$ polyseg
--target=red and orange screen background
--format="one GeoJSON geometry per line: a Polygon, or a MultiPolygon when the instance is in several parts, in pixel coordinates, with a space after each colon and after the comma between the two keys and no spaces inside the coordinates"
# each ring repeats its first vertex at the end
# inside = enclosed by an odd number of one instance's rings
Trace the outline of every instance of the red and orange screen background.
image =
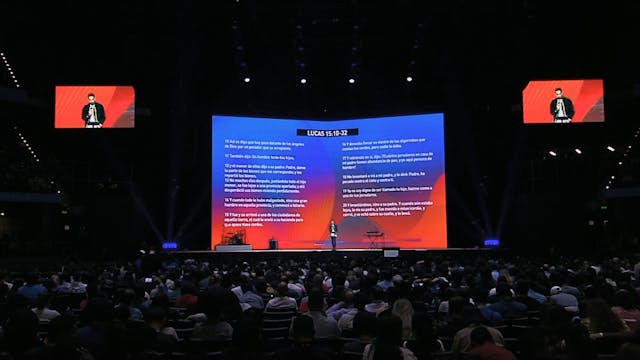
{"type": "Polygon", "coordinates": [[[61,85],[55,87],[55,128],[85,128],[85,123],[82,118],[82,109],[84,105],[88,103],[88,93],[95,93],[96,101],[104,106],[106,118],[102,128],[133,128],[135,125],[135,91],[133,86],[103,86],[81,85],[61,85]]]}
{"type": "Polygon", "coordinates": [[[562,88],[564,96],[572,100],[575,109],[575,113],[571,123],[605,122],[604,103],[604,88],[602,79],[582,79],[580,80],[538,80],[529,82],[522,93],[523,109],[523,120],[524,124],[545,123],[553,124],[553,117],[550,111],[550,103],[555,97],[555,88],[562,88]]]}
{"type": "Polygon", "coordinates": [[[213,250],[236,232],[246,232],[244,241],[255,249],[268,249],[272,238],[278,240],[278,249],[331,249],[328,225],[333,218],[339,226],[337,248],[396,247],[406,249],[434,249],[447,247],[446,195],[445,188],[444,118],[442,113],[374,118],[335,120],[277,119],[214,115],[212,129],[212,199],[211,246],[213,250]],[[380,237],[371,237],[371,231],[377,231],[380,237]]]}

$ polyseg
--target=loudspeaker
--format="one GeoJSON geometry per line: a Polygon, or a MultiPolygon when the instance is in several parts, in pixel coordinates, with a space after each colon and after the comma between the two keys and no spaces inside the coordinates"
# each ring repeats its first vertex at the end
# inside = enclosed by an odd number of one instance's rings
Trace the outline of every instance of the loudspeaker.
{"type": "Polygon", "coordinates": [[[269,249],[272,250],[276,250],[278,247],[278,240],[273,238],[269,240],[269,249]]]}

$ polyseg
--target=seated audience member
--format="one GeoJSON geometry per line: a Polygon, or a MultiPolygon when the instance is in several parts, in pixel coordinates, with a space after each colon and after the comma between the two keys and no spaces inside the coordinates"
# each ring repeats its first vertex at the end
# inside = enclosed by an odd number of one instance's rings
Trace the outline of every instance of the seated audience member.
{"type": "Polygon", "coordinates": [[[194,338],[205,340],[224,340],[231,339],[233,334],[233,327],[228,322],[221,319],[220,314],[220,305],[216,298],[207,296],[203,296],[201,305],[206,319],[202,322],[196,323],[193,329],[192,336],[194,338]]]}
{"type": "Polygon", "coordinates": [[[278,284],[276,292],[277,292],[277,296],[274,297],[268,301],[265,307],[265,310],[278,309],[286,309],[297,310],[297,303],[295,299],[289,296],[289,288],[286,282],[280,281],[278,284]]]}
{"type": "Polygon", "coordinates": [[[233,331],[231,345],[227,348],[223,350],[223,360],[267,360],[271,358],[271,352],[266,348],[262,333],[260,324],[257,318],[250,316],[245,316],[236,323],[233,331]]]}
{"type": "Polygon", "coordinates": [[[341,315],[338,321],[338,326],[341,332],[349,331],[354,329],[353,321],[354,321],[356,315],[361,312],[365,312],[365,306],[368,302],[368,298],[365,292],[359,291],[353,295],[353,307],[349,309],[349,311],[341,315]]]}
{"type": "Polygon", "coordinates": [[[402,320],[403,327],[402,334],[402,339],[410,339],[414,337],[412,326],[413,325],[412,320],[415,312],[412,304],[408,299],[404,298],[400,298],[393,302],[392,309],[392,314],[396,316],[402,320]]]}
{"type": "Polygon", "coordinates": [[[470,334],[470,348],[469,353],[479,360],[516,360],[515,354],[502,346],[495,345],[491,334],[487,328],[481,326],[473,329],[470,334]]]}
{"type": "Polygon", "coordinates": [[[260,295],[256,293],[253,287],[253,283],[251,281],[247,281],[241,285],[242,294],[239,298],[240,303],[248,305],[251,308],[255,310],[262,311],[264,308],[264,300],[260,295]]]}
{"type": "Polygon", "coordinates": [[[475,306],[471,305],[466,305],[464,311],[463,310],[464,316],[467,322],[467,326],[456,332],[452,342],[451,351],[455,353],[460,353],[469,352],[471,345],[471,340],[470,335],[473,330],[478,327],[486,327],[493,339],[493,342],[499,346],[504,346],[504,338],[501,332],[495,328],[486,325],[486,320],[475,306]]]}
{"type": "Polygon", "coordinates": [[[274,360],[298,360],[302,359],[309,360],[332,360],[336,359],[336,354],[325,347],[314,343],[315,336],[314,321],[310,316],[302,315],[293,319],[291,329],[291,334],[293,341],[293,346],[280,348],[276,350],[272,358],[274,360]]]}
{"type": "Polygon", "coordinates": [[[347,288],[343,288],[343,293],[339,298],[340,300],[331,306],[327,310],[327,314],[332,317],[339,321],[340,317],[346,313],[350,312],[354,308],[353,297],[353,291],[347,288]]]}
{"type": "Polygon", "coordinates": [[[198,299],[198,290],[196,286],[193,282],[189,281],[184,281],[180,289],[180,295],[176,299],[175,303],[175,307],[182,308],[189,308],[193,306],[197,303],[198,299]]]}
{"type": "Polygon", "coordinates": [[[42,359],[60,359],[71,360],[88,358],[89,354],[82,354],[83,349],[78,349],[73,335],[76,328],[76,322],[72,315],[64,314],[63,315],[56,317],[50,321],[47,334],[44,339],[45,348],[42,354],[42,359]]]}
{"type": "Polygon", "coordinates": [[[499,312],[503,318],[519,318],[527,315],[527,309],[526,305],[514,299],[513,296],[512,290],[506,282],[499,282],[496,286],[496,301],[488,306],[493,310],[499,312]]]}
{"type": "Polygon", "coordinates": [[[385,300],[385,291],[381,287],[377,286],[372,287],[369,294],[370,302],[365,305],[365,311],[367,311],[377,315],[378,314],[389,308],[389,304],[385,300]]]}
{"type": "Polygon", "coordinates": [[[0,353],[5,350],[9,359],[28,359],[32,356],[38,355],[44,350],[42,342],[38,339],[37,334],[39,321],[35,313],[26,308],[16,308],[9,316],[2,329],[4,333],[0,345],[0,353]]]}
{"type": "Polygon", "coordinates": [[[134,305],[136,301],[136,294],[134,289],[130,288],[124,288],[120,294],[118,303],[115,307],[116,313],[128,313],[127,319],[132,320],[143,320],[144,315],[141,310],[134,305]]]}
{"type": "Polygon", "coordinates": [[[122,334],[116,331],[113,324],[114,316],[114,305],[111,300],[103,297],[90,298],[80,316],[80,323],[74,335],[79,346],[85,349],[96,359],[111,359],[124,358],[124,354],[122,334]]]}
{"type": "Polygon", "coordinates": [[[39,273],[35,271],[31,271],[26,274],[25,279],[25,284],[21,286],[17,289],[17,293],[22,296],[29,300],[30,304],[35,304],[39,295],[48,292],[47,288],[41,283],[39,273]]]}
{"type": "Polygon", "coordinates": [[[573,295],[568,293],[563,292],[562,288],[559,286],[553,286],[550,290],[549,303],[556,304],[561,306],[568,312],[573,315],[578,315],[580,310],[579,309],[579,302],[577,298],[573,295]]]}
{"type": "Polygon", "coordinates": [[[640,309],[637,302],[638,296],[630,291],[625,289],[621,289],[616,292],[614,296],[614,306],[610,309],[631,327],[636,327],[636,324],[639,324],[640,318],[640,309]]]}
{"type": "MultiPolygon", "coordinates": [[[[307,316],[313,319],[315,339],[326,339],[339,338],[341,333],[336,321],[333,317],[327,316],[324,310],[324,296],[322,290],[317,288],[314,288],[310,291],[308,303],[309,311],[302,316],[307,316]]],[[[292,326],[289,332],[293,331],[292,326]]]]}
{"type": "Polygon", "coordinates": [[[594,298],[586,300],[585,304],[585,316],[581,319],[581,323],[586,327],[592,337],[596,337],[611,336],[615,335],[630,334],[631,331],[628,325],[614,313],[608,303],[603,298],[594,298]]]}
{"type": "Polygon", "coordinates": [[[404,342],[404,346],[410,349],[416,356],[419,360],[426,359],[430,359],[432,353],[441,353],[445,351],[444,343],[436,336],[434,324],[432,317],[428,314],[424,312],[419,312],[414,315],[412,321],[412,326],[414,338],[404,342]]]}
{"type": "Polygon", "coordinates": [[[529,295],[531,291],[530,286],[529,280],[525,279],[521,279],[516,282],[514,290],[516,294],[515,300],[521,302],[527,306],[527,311],[539,311],[542,303],[546,302],[546,296],[544,301],[542,302],[535,298],[529,295]]]}
{"type": "Polygon", "coordinates": [[[145,312],[145,322],[155,333],[155,338],[156,350],[165,353],[171,352],[175,347],[178,341],[178,336],[175,328],[167,325],[167,311],[161,307],[157,306],[152,306],[145,312]]]}
{"type": "Polygon", "coordinates": [[[394,315],[390,315],[377,318],[377,326],[376,337],[373,343],[366,345],[363,354],[363,360],[417,360],[415,354],[409,349],[403,346],[402,335],[402,320],[394,315]]]}
{"type": "Polygon", "coordinates": [[[48,321],[53,319],[61,315],[58,311],[49,308],[51,302],[51,298],[52,298],[50,293],[46,292],[47,293],[41,293],[38,297],[36,301],[35,307],[31,309],[38,317],[39,321],[48,321]]]}
{"type": "Polygon", "coordinates": [[[464,311],[467,307],[472,306],[467,299],[461,296],[453,296],[448,300],[447,313],[445,317],[436,324],[436,334],[440,337],[453,337],[457,332],[468,324],[468,319],[466,319],[464,311]]]}
{"type": "Polygon", "coordinates": [[[372,343],[372,342],[376,335],[377,320],[376,315],[363,311],[356,314],[353,319],[353,331],[357,338],[353,341],[348,342],[343,345],[342,352],[363,353],[366,345],[372,343]]]}

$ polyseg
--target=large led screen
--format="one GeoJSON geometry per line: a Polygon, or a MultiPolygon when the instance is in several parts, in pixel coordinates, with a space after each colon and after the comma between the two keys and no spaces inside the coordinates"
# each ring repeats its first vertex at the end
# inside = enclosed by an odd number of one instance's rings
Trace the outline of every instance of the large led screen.
{"type": "Polygon", "coordinates": [[[542,80],[530,81],[522,92],[523,108],[523,122],[528,125],[537,123],[544,124],[576,123],[605,122],[604,97],[603,79],[581,79],[579,80],[542,80]]]}
{"type": "Polygon", "coordinates": [[[240,243],[257,249],[293,249],[332,249],[329,226],[332,219],[338,226],[337,249],[397,247],[411,249],[434,249],[447,247],[444,136],[443,113],[329,121],[263,118],[213,115],[212,122],[212,197],[211,247],[240,243]]]}
{"type": "Polygon", "coordinates": [[[103,86],[81,85],[58,85],[55,89],[55,128],[135,128],[135,92],[133,86],[103,86]]]}

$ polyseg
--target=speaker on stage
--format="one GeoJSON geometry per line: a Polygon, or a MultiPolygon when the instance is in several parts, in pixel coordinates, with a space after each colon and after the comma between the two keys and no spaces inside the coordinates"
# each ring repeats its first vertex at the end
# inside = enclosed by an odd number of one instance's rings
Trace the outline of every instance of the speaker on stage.
{"type": "Polygon", "coordinates": [[[273,238],[272,238],[270,239],[269,240],[269,249],[272,250],[276,250],[278,247],[278,243],[277,239],[273,238]]]}

